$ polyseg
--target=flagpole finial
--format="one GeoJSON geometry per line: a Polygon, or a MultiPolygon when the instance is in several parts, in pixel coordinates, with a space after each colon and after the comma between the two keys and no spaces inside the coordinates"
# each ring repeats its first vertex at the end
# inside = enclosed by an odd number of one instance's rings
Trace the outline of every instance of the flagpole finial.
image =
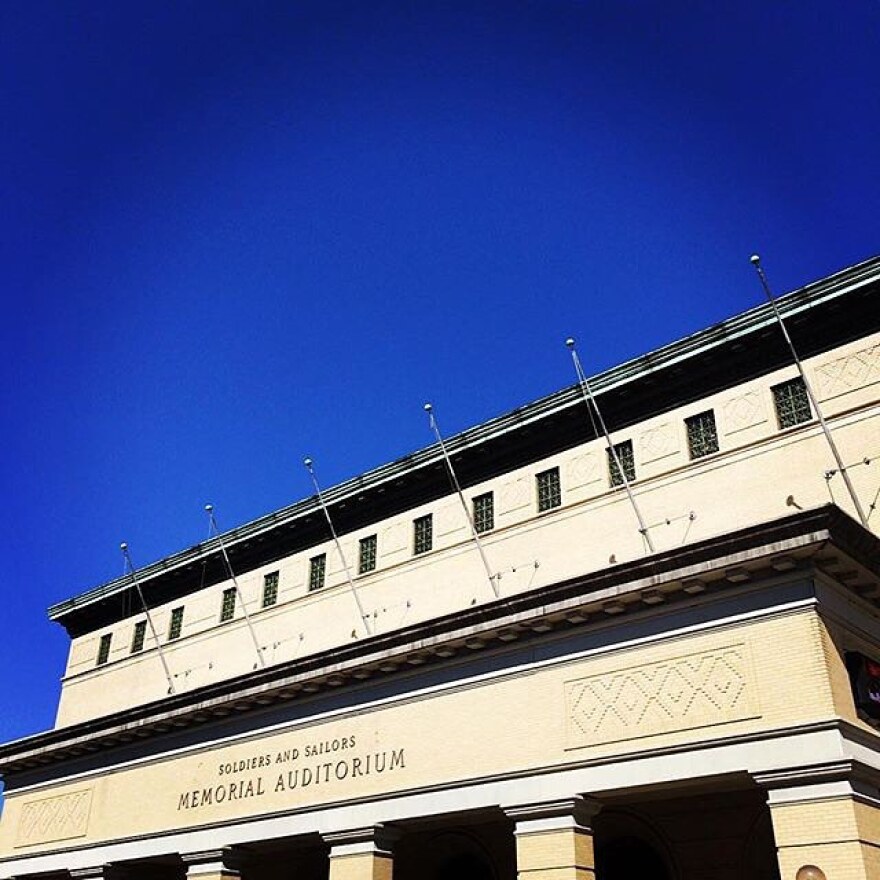
{"type": "Polygon", "coordinates": [[[750,258],[750,262],[757,268],[760,264],[761,257],[757,254],[752,254],[750,258]]]}
{"type": "Polygon", "coordinates": [[[430,402],[426,402],[423,407],[425,412],[430,414],[433,410],[433,406],[430,402]]]}
{"type": "Polygon", "coordinates": [[[209,514],[213,512],[213,504],[209,503],[206,503],[204,507],[205,511],[209,514]]]}
{"type": "Polygon", "coordinates": [[[307,456],[303,459],[303,463],[306,468],[310,470],[312,469],[313,463],[312,459],[307,456]]]}
{"type": "Polygon", "coordinates": [[[565,340],[565,344],[569,349],[573,349],[575,345],[575,340],[573,337],[569,337],[565,340]]]}
{"type": "Polygon", "coordinates": [[[122,542],[121,544],[120,542],[120,549],[123,553],[127,552],[128,548],[128,544],[126,542],[122,542]]]}

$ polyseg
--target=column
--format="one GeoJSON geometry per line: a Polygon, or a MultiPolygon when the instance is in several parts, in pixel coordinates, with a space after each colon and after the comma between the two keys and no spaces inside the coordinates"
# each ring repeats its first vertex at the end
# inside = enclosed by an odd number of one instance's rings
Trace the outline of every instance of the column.
{"type": "Polygon", "coordinates": [[[779,788],[771,785],[781,780],[759,779],[768,789],[768,798],[777,849],[781,880],[875,880],[880,877],[880,799],[877,788],[848,776],[827,781],[816,781],[815,775],[812,780],[787,778],[779,788]]]}
{"type": "Polygon", "coordinates": [[[370,827],[340,832],[323,834],[323,838],[330,846],[330,863],[329,880],[392,880],[393,868],[392,847],[399,835],[397,831],[387,826],[378,825],[370,827]]]}
{"type": "Polygon", "coordinates": [[[185,854],[181,854],[181,858],[186,868],[187,880],[240,880],[241,872],[242,854],[231,847],[185,854]]]}
{"type": "Polygon", "coordinates": [[[597,802],[578,796],[570,799],[506,807],[505,814],[515,822],[515,830],[518,880],[592,880],[596,876],[591,822],[600,807],[597,802]]]}

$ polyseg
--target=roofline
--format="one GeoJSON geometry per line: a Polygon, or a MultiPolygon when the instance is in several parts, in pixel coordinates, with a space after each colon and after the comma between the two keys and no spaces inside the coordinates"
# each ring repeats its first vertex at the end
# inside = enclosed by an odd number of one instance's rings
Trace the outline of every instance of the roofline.
{"type": "MultiPolygon", "coordinates": [[[[764,303],[714,325],[592,376],[589,381],[594,394],[598,395],[738,338],[759,331],[775,321],[770,304],[764,303]]],[[[228,550],[236,544],[319,512],[317,497],[311,496],[223,533],[216,537],[137,569],[136,576],[142,584],[169,571],[198,562],[219,552],[223,543],[228,550]]],[[[444,441],[449,453],[454,454],[581,403],[580,387],[573,385],[459,433],[444,441]]],[[[793,316],[880,278],[880,256],[875,256],[789,293],[776,300],[783,318],[793,316]]],[[[331,487],[323,492],[326,503],[332,505],[393,480],[416,467],[439,463],[442,455],[436,443],[331,487]]],[[[67,614],[121,593],[132,585],[132,577],[125,575],[49,607],[48,615],[51,621],[62,622],[67,614]]]]}

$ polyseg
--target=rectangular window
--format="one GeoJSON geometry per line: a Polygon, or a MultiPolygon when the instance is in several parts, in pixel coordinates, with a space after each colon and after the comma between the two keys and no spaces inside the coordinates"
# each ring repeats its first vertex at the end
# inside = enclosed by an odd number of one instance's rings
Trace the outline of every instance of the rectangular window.
{"type": "Polygon", "coordinates": [[[108,662],[112,638],[112,633],[108,633],[101,636],[100,640],[96,665],[99,666],[106,664],[108,662]]]}
{"type": "Polygon", "coordinates": [[[265,608],[275,605],[277,602],[279,583],[279,571],[264,574],[264,579],[262,601],[262,607],[265,608]]]}
{"type": "Polygon", "coordinates": [[[134,628],[131,649],[132,654],[138,653],[142,651],[144,646],[147,623],[145,620],[136,623],[134,628]]]}
{"type": "Polygon", "coordinates": [[[432,515],[429,514],[424,516],[416,518],[413,522],[414,532],[414,538],[413,551],[415,555],[426,553],[432,549],[433,537],[432,515]]]}
{"type": "Polygon", "coordinates": [[[234,586],[223,590],[221,607],[220,622],[224,622],[233,619],[235,613],[236,599],[236,590],[234,586]]]}
{"type": "Polygon", "coordinates": [[[772,390],[779,426],[782,430],[811,420],[812,416],[809,400],[803,380],[799,377],[775,386],[772,390]]]}
{"type": "Polygon", "coordinates": [[[492,492],[488,492],[472,498],[473,510],[473,522],[476,533],[482,533],[490,531],[494,528],[494,496],[492,492]]]}
{"type": "Polygon", "coordinates": [[[360,540],[359,547],[358,574],[364,574],[376,570],[377,556],[377,535],[370,535],[360,540]]]}
{"type": "MultiPolygon", "coordinates": [[[[172,610],[168,634],[168,641],[176,640],[180,637],[182,630],[184,611],[184,607],[180,606],[172,610]]],[[[234,612],[234,587],[233,590],[233,602],[231,617],[234,612]]],[[[224,594],[224,603],[225,601],[225,592],[224,594]]]]}
{"type": "Polygon", "coordinates": [[[714,411],[710,410],[685,419],[690,457],[692,459],[696,459],[718,452],[719,448],[717,432],[714,415],[714,411]]]}
{"type": "Polygon", "coordinates": [[[321,554],[310,559],[309,584],[309,591],[314,591],[323,588],[325,584],[326,568],[326,554],[321,554]]]}
{"type": "MultiPolygon", "coordinates": [[[[633,446],[631,441],[624,441],[613,446],[615,452],[628,482],[634,481],[636,477],[635,468],[633,446]]],[[[609,480],[612,487],[623,484],[623,478],[614,459],[611,449],[608,449],[609,480]]]]}
{"type": "Polygon", "coordinates": [[[561,491],[559,471],[558,467],[547,470],[536,475],[538,510],[540,512],[561,506],[561,491]]]}

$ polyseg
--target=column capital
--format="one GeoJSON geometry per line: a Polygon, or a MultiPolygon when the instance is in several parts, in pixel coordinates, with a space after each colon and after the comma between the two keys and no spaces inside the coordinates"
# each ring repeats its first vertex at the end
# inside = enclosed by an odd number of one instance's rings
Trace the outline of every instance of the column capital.
{"type": "Polygon", "coordinates": [[[801,803],[832,798],[849,797],[876,805],[880,804],[880,775],[877,771],[850,760],[823,764],[804,766],[763,773],[752,773],[752,779],[767,791],[769,804],[801,803]]]}
{"type": "Polygon", "coordinates": [[[516,834],[565,829],[589,829],[593,818],[601,808],[601,803],[594,799],[577,795],[572,797],[547,801],[504,806],[503,810],[506,816],[516,822],[516,834]]]}
{"type": "Polygon", "coordinates": [[[207,875],[234,877],[238,876],[244,860],[244,854],[241,850],[230,847],[179,854],[181,859],[187,871],[187,877],[189,878],[207,875]]]}
{"type": "Polygon", "coordinates": [[[323,840],[331,846],[331,856],[337,856],[371,854],[391,857],[394,845],[400,836],[399,830],[390,825],[380,824],[374,826],[370,826],[333,832],[326,832],[321,835],[323,840]]]}
{"type": "Polygon", "coordinates": [[[74,869],[69,869],[68,872],[72,880],[123,880],[130,875],[131,871],[127,865],[107,863],[100,865],[74,869]]]}

